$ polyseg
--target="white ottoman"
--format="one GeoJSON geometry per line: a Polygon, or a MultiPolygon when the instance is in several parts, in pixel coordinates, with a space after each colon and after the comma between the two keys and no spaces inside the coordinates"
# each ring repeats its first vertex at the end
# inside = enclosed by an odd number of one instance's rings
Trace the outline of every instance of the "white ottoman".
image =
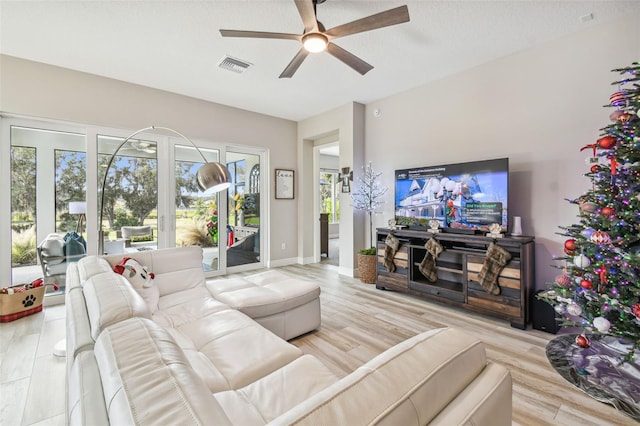
{"type": "Polygon", "coordinates": [[[216,299],[244,313],[283,339],[288,340],[318,328],[321,322],[320,305],[319,297],[320,293],[320,288],[318,284],[310,281],[294,278],[276,270],[272,270],[244,277],[219,279],[207,282],[207,287],[216,299]]]}

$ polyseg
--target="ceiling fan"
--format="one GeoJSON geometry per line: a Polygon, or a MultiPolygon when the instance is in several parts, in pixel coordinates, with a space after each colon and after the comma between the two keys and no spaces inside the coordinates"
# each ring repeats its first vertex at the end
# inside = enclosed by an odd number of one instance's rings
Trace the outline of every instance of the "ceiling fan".
{"type": "Polygon", "coordinates": [[[156,148],[155,143],[148,142],[142,141],[131,141],[130,143],[131,147],[140,152],[144,152],[150,154],[152,154],[156,152],[156,148]]]}
{"type": "Polygon", "coordinates": [[[292,77],[309,53],[320,52],[324,50],[355,70],[363,76],[374,67],[331,41],[346,36],[402,23],[409,21],[408,7],[405,5],[334,27],[327,30],[317,18],[316,5],[323,3],[327,0],[294,0],[304,26],[303,34],[298,34],[220,29],[220,34],[225,37],[265,38],[298,40],[303,46],[294,57],[278,78],[288,78],[292,77]]]}

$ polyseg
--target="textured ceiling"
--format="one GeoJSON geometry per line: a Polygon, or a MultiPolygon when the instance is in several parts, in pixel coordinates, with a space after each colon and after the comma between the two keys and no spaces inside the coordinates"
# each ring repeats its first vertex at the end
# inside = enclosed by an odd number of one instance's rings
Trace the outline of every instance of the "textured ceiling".
{"type": "Polygon", "coordinates": [[[327,53],[310,55],[291,79],[278,79],[279,75],[300,48],[295,40],[222,38],[217,30],[226,29],[302,33],[302,24],[293,0],[125,1],[20,1],[0,0],[0,53],[108,77],[292,120],[301,120],[353,101],[365,104],[446,76],[626,14],[640,13],[640,1],[445,1],[425,0],[401,1],[329,0],[318,6],[318,19],[329,28],[404,4],[408,5],[411,22],[337,39],[335,43],[373,65],[374,69],[363,77],[327,53]],[[254,64],[243,75],[218,68],[217,64],[227,54],[254,64]],[[585,22],[579,18],[592,13],[593,19],[585,22]]]}

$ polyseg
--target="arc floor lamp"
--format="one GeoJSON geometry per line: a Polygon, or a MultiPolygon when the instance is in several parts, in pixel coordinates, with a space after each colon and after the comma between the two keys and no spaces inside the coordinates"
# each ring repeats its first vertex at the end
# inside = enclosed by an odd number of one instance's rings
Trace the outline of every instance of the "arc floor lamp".
{"type": "Polygon", "coordinates": [[[104,241],[103,220],[105,193],[106,183],[109,170],[112,165],[119,150],[128,142],[137,135],[141,133],[153,130],[167,131],[182,138],[195,148],[205,162],[199,169],[196,174],[197,185],[201,191],[218,192],[230,187],[231,177],[229,172],[225,165],[217,162],[208,162],[201,150],[191,140],[181,133],[170,128],[157,126],[151,126],[136,131],[125,138],[119,145],[111,156],[105,170],[101,191],[100,215],[98,225],[98,252],[101,256],[104,252],[104,241]]]}

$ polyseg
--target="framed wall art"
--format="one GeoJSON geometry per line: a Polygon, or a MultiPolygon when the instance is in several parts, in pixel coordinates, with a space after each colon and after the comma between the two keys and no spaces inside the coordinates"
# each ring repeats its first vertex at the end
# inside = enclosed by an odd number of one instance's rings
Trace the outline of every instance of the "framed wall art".
{"type": "Polygon", "coordinates": [[[275,169],[275,199],[294,199],[294,170],[279,169],[275,169]]]}

